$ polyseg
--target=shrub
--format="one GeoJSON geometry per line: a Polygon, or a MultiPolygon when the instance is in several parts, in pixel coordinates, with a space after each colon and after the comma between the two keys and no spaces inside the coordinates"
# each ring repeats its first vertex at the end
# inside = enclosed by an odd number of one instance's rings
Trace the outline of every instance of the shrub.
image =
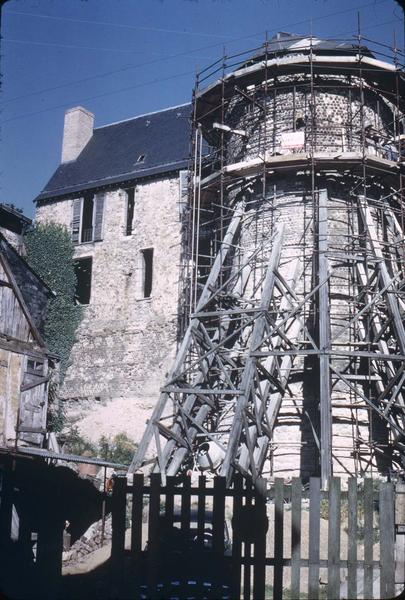
{"type": "Polygon", "coordinates": [[[29,264],[50,288],[57,294],[50,300],[44,326],[44,339],[49,350],[60,357],[60,381],[62,382],[69,364],[70,353],[75,340],[75,333],[81,320],[82,310],[75,302],[76,278],[73,259],[74,249],[69,232],[63,225],[52,223],[37,224],[25,234],[26,259],[29,264]]]}
{"type": "Polygon", "coordinates": [[[112,438],[104,436],[101,437],[98,444],[98,453],[101,458],[107,461],[126,465],[130,464],[137,447],[137,444],[132,441],[125,433],[119,433],[112,438]]]}

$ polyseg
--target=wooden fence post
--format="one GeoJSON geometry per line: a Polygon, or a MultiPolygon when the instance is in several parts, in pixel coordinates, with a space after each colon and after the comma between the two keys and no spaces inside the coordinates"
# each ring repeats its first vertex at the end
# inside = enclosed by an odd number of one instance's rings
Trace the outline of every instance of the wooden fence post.
{"type": "Polygon", "coordinates": [[[302,494],[302,486],[301,479],[294,477],[292,480],[291,516],[291,594],[292,598],[300,598],[300,573],[301,551],[301,516],[302,494]]]}
{"type": "Polygon", "coordinates": [[[373,511],[374,507],[373,496],[373,480],[367,477],[364,481],[364,598],[373,598],[373,511]]]}
{"type": "Polygon", "coordinates": [[[284,480],[281,478],[275,478],[274,511],[274,565],[273,590],[274,598],[282,598],[283,578],[283,562],[284,518],[284,480]]]}
{"type": "Polygon", "coordinates": [[[308,593],[310,600],[317,600],[319,596],[319,568],[320,564],[319,560],[320,528],[320,478],[310,478],[310,504],[309,527],[309,564],[308,587],[308,593]]]}
{"type": "Polygon", "coordinates": [[[126,519],[126,500],[127,482],[126,477],[115,477],[113,486],[111,507],[112,519],[111,561],[111,588],[113,595],[119,596],[123,584],[124,572],[125,539],[126,519]]]}
{"type": "Polygon", "coordinates": [[[148,536],[147,569],[148,593],[148,598],[154,598],[156,594],[158,567],[159,541],[160,504],[160,493],[161,477],[159,473],[155,473],[150,476],[150,490],[149,513],[148,536]]]}
{"type": "MultiPolygon", "coordinates": [[[[213,550],[214,554],[217,558],[219,566],[223,562],[224,552],[224,538],[225,516],[226,477],[217,476],[214,480],[213,513],[213,550]]],[[[216,573],[214,589],[213,588],[214,597],[219,597],[222,592],[222,588],[220,578],[220,573],[216,573]]]]}
{"type": "Polygon", "coordinates": [[[232,528],[232,575],[231,598],[240,598],[241,594],[241,553],[242,541],[240,531],[243,490],[243,479],[240,473],[234,475],[234,496],[233,505],[232,528]]]}
{"type": "Polygon", "coordinates": [[[136,592],[136,594],[139,594],[139,587],[141,583],[140,579],[141,573],[142,547],[142,525],[143,503],[143,498],[144,474],[133,474],[132,499],[131,524],[131,560],[134,570],[134,581],[136,592]]]}
{"type": "Polygon", "coordinates": [[[61,577],[63,544],[63,534],[65,522],[61,510],[61,492],[60,483],[55,479],[55,485],[53,490],[53,494],[43,498],[40,511],[40,516],[37,542],[36,565],[37,574],[39,581],[40,596],[43,598],[54,598],[58,597],[61,577]]]}
{"type": "Polygon", "coordinates": [[[267,489],[266,481],[260,478],[256,480],[255,487],[256,487],[255,496],[255,506],[257,517],[256,537],[254,547],[253,592],[253,598],[265,598],[266,549],[267,519],[266,511],[267,489]]]}
{"type": "Polygon", "coordinates": [[[341,498],[340,479],[332,476],[329,481],[328,526],[328,598],[340,599],[340,504],[341,498]]]}
{"type": "Polygon", "coordinates": [[[394,504],[393,483],[380,483],[379,505],[380,525],[380,596],[383,599],[395,597],[395,559],[394,555],[395,541],[394,504]]]}
{"type": "MultiPolygon", "coordinates": [[[[13,498],[14,476],[14,472],[11,467],[11,461],[5,461],[5,468],[1,470],[1,481],[0,504],[0,556],[5,557],[8,555],[8,549],[11,542],[11,534],[12,514],[13,498]]],[[[4,568],[4,561],[2,560],[1,570],[4,568]]]]}
{"type": "Polygon", "coordinates": [[[395,487],[395,581],[397,593],[404,590],[405,583],[405,482],[398,482],[395,487]]]}
{"type": "Polygon", "coordinates": [[[348,598],[357,598],[357,530],[358,526],[357,521],[357,482],[356,478],[349,478],[348,483],[348,566],[348,588],[347,592],[348,598]]]}

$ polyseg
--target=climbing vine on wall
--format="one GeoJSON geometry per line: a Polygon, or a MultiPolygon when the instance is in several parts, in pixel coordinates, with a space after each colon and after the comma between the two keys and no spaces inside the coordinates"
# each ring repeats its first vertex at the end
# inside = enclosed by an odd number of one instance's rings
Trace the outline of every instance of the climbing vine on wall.
{"type": "Polygon", "coordinates": [[[54,223],[47,223],[43,224],[37,224],[25,234],[26,260],[50,288],[57,294],[50,300],[44,327],[44,338],[49,350],[60,357],[60,380],[63,381],[69,362],[69,357],[75,338],[75,333],[81,319],[82,311],[81,307],[75,304],[76,278],[73,259],[74,249],[69,232],[64,226],[54,223]]]}

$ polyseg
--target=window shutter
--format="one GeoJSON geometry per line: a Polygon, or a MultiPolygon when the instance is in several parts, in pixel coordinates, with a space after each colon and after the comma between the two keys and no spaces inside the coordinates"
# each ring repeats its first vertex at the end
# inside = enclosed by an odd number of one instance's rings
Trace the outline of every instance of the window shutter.
{"type": "Polygon", "coordinates": [[[102,240],[103,212],[104,214],[104,193],[100,193],[95,196],[95,202],[94,225],[94,231],[93,240],[96,241],[102,240]]]}
{"type": "Polygon", "coordinates": [[[74,244],[79,244],[80,228],[81,215],[82,205],[82,198],[77,198],[73,200],[73,206],[72,229],[72,240],[74,244]]]}

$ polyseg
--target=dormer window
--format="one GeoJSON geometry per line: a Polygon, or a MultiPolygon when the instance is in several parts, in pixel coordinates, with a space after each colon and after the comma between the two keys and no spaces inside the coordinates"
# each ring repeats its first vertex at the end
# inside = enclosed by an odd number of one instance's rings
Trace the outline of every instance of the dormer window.
{"type": "Polygon", "coordinates": [[[136,163],[143,163],[145,161],[146,155],[144,154],[142,154],[137,158],[136,163]]]}

